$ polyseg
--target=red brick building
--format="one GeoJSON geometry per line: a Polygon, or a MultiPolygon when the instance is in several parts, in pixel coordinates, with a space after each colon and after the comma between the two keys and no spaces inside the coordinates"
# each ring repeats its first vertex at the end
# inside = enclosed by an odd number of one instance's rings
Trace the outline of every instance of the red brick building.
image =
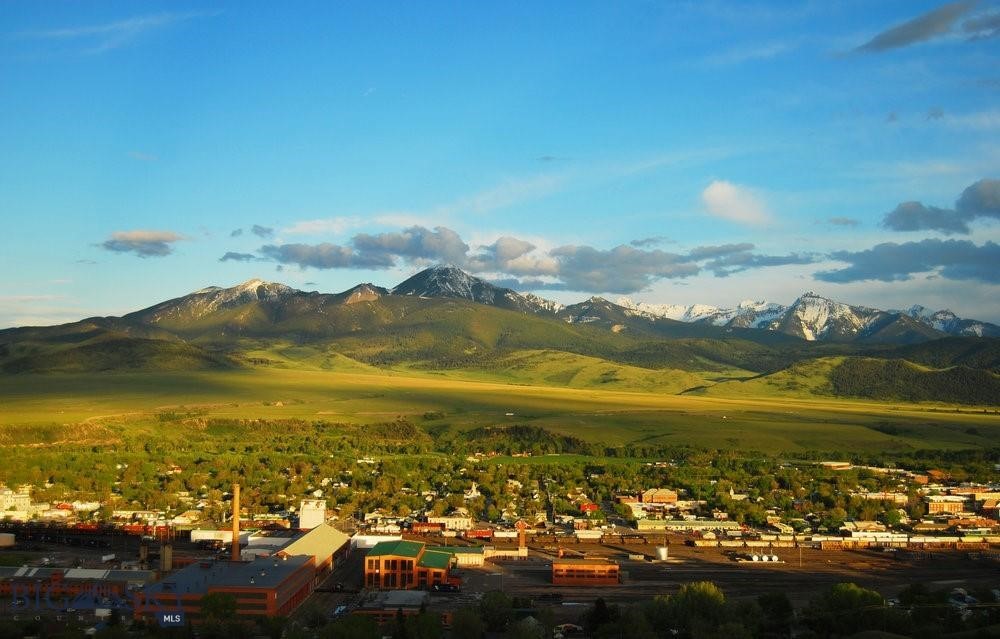
{"type": "Polygon", "coordinates": [[[552,561],[552,581],[553,585],[576,586],[587,586],[618,585],[620,581],[620,573],[618,564],[609,560],[599,559],[574,559],[560,558],[552,561]]]}

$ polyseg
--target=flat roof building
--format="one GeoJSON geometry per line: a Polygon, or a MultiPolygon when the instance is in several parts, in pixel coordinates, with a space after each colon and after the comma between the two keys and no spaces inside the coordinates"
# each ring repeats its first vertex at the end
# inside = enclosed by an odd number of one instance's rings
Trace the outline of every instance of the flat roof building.
{"type": "Polygon", "coordinates": [[[591,586],[618,585],[620,581],[620,573],[618,564],[609,560],[594,558],[578,559],[560,558],[552,561],[552,581],[553,585],[576,586],[591,586]]]}
{"type": "Polygon", "coordinates": [[[288,542],[270,557],[257,557],[250,561],[203,561],[194,563],[145,588],[138,593],[135,611],[137,618],[148,618],[166,611],[183,611],[188,619],[198,622],[201,612],[201,600],[205,595],[217,593],[229,594],[235,597],[238,616],[284,616],[296,609],[313,591],[332,569],[336,558],[348,550],[350,537],[324,523],[308,532],[288,542]]]}
{"type": "Polygon", "coordinates": [[[233,595],[236,602],[236,614],[241,617],[288,615],[312,593],[315,573],[315,560],[311,555],[282,558],[258,558],[249,562],[205,561],[192,564],[145,588],[140,592],[136,602],[135,613],[138,618],[150,617],[165,611],[182,611],[189,620],[198,621],[201,613],[201,599],[209,594],[220,593],[233,595]]]}

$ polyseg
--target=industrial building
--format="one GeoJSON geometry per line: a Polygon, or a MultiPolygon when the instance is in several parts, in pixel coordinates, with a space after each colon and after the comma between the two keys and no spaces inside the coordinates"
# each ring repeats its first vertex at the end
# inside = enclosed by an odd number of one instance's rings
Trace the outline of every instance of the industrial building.
{"type": "Polygon", "coordinates": [[[620,583],[620,573],[618,564],[612,561],[597,558],[574,559],[570,558],[559,558],[552,561],[552,581],[553,585],[574,586],[591,586],[616,585],[620,583]]]}
{"type": "Polygon", "coordinates": [[[322,524],[280,548],[268,557],[259,556],[250,561],[202,561],[190,565],[145,588],[137,594],[135,613],[138,618],[150,618],[161,612],[172,610],[182,611],[189,620],[198,621],[202,598],[208,594],[225,593],[235,596],[238,616],[270,616],[287,615],[302,603],[332,570],[337,557],[348,551],[350,538],[326,524],[322,524]]]}
{"type": "Polygon", "coordinates": [[[259,558],[249,562],[226,562],[204,561],[190,565],[139,592],[136,599],[135,614],[137,618],[151,618],[165,611],[182,611],[188,620],[199,621],[202,598],[209,594],[222,593],[232,595],[236,602],[236,615],[243,617],[287,615],[306,599],[313,590],[315,571],[314,558],[309,555],[283,558],[259,558]]]}
{"type": "Polygon", "coordinates": [[[0,597],[9,598],[23,598],[29,600],[41,599],[54,601],[64,598],[76,598],[82,596],[101,598],[126,599],[131,591],[153,581],[155,573],[151,571],[35,567],[23,566],[21,567],[0,567],[0,597]]]}
{"type": "Polygon", "coordinates": [[[326,522],[326,507],[327,505],[325,500],[303,500],[300,502],[299,517],[299,529],[304,530],[310,530],[326,522]]]}
{"type": "Polygon", "coordinates": [[[382,590],[424,588],[437,584],[448,584],[449,572],[452,562],[452,553],[428,549],[424,543],[412,541],[385,541],[377,544],[366,554],[364,587],[382,590]]]}

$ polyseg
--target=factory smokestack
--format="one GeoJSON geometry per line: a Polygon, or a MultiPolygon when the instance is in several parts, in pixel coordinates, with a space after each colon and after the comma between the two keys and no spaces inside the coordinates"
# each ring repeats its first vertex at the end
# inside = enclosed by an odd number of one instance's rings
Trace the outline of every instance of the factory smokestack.
{"type": "Polygon", "coordinates": [[[232,561],[237,562],[241,560],[240,545],[239,537],[240,527],[239,521],[240,515],[240,486],[238,483],[233,485],[233,493],[232,502],[233,506],[232,521],[232,561]]]}

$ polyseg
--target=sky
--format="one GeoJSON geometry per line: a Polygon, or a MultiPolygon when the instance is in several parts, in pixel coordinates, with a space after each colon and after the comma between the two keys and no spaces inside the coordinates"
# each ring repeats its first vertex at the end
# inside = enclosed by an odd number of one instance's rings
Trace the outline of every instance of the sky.
{"type": "Polygon", "coordinates": [[[4,3],[0,22],[0,327],[68,322],[94,315],[117,315],[212,285],[230,286],[256,277],[308,290],[337,293],[363,281],[390,287],[431,264],[451,263],[490,281],[569,304],[593,295],[655,303],[733,305],[747,298],[788,304],[807,291],[853,304],[898,310],[915,304],[1000,323],[1000,1],[939,2],[914,0],[786,2],[672,1],[487,3],[386,3],[136,2],[17,2],[4,3]]]}

